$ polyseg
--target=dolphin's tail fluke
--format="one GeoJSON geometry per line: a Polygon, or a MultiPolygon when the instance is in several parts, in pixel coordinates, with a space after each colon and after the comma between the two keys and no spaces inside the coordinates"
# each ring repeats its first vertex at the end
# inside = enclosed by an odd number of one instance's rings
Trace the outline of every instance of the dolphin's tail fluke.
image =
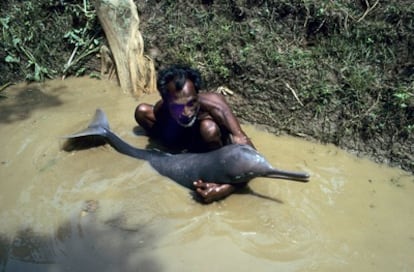
{"type": "Polygon", "coordinates": [[[83,149],[87,149],[93,147],[99,146],[108,143],[119,152],[126,155],[136,158],[141,159],[148,159],[154,156],[154,152],[147,151],[143,149],[136,148],[130,145],[124,141],[112,132],[111,132],[107,118],[105,114],[102,110],[98,108],[95,113],[94,117],[86,129],[70,135],[62,137],[67,139],[63,146],[63,150],[68,151],[78,150],[83,149]]]}
{"type": "Polygon", "coordinates": [[[63,137],[68,139],[81,137],[88,136],[104,136],[105,138],[107,131],[109,131],[110,130],[109,125],[107,118],[105,114],[101,109],[97,109],[93,118],[91,122],[86,129],[83,130],[73,134],[65,136],[63,137]]]}

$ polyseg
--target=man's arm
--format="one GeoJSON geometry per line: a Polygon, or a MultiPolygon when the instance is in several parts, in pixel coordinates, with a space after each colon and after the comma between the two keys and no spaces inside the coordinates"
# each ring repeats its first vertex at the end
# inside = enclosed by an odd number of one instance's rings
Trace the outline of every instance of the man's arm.
{"type": "Polygon", "coordinates": [[[210,114],[214,121],[215,121],[221,126],[225,127],[229,131],[231,138],[232,143],[247,144],[253,147],[255,147],[251,141],[244,132],[241,127],[239,122],[228,104],[223,96],[219,94],[213,93],[199,93],[199,99],[202,109],[210,114]]]}

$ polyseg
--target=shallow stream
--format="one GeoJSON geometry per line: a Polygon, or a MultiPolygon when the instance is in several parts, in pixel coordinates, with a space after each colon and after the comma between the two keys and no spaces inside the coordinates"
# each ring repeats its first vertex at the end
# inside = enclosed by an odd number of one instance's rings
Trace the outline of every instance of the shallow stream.
{"type": "MultiPolygon", "coordinates": [[[[112,83],[86,78],[72,78],[64,81],[56,80],[38,84],[12,86],[1,93],[8,97],[0,100],[0,271],[241,271],[414,271],[414,178],[412,174],[356,157],[331,145],[324,145],[291,137],[277,137],[251,126],[243,126],[260,152],[277,168],[309,172],[312,176],[309,184],[259,178],[250,182],[250,187],[256,194],[235,194],[222,201],[205,206],[193,200],[188,190],[157,174],[148,163],[121,155],[108,146],[72,152],[62,151],[63,136],[84,129],[99,106],[106,112],[113,131],[134,146],[147,147],[148,137],[136,134],[136,124],[133,118],[133,111],[138,101],[123,92],[112,83]]],[[[140,101],[154,102],[159,98],[155,94],[142,97],[140,101]]]]}

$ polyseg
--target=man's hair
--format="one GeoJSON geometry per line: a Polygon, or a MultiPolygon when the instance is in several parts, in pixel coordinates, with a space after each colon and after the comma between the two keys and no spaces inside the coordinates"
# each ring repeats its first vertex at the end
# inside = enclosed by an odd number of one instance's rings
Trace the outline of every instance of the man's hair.
{"type": "Polygon", "coordinates": [[[175,84],[175,89],[180,90],[182,89],[187,79],[192,81],[194,85],[196,93],[198,93],[201,87],[202,81],[201,76],[199,71],[188,66],[184,65],[173,65],[168,68],[161,70],[158,74],[157,84],[157,88],[163,100],[168,100],[169,94],[167,86],[172,80],[175,84]]]}

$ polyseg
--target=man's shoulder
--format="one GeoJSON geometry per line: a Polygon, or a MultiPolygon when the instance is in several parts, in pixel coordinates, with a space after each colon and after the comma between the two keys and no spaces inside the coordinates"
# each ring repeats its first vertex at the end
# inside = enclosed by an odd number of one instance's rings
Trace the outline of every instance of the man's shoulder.
{"type": "Polygon", "coordinates": [[[225,100],[223,96],[223,95],[217,93],[211,92],[201,92],[203,93],[199,93],[199,96],[200,102],[207,101],[215,102],[217,103],[226,101],[225,100]]]}
{"type": "Polygon", "coordinates": [[[229,106],[225,99],[221,94],[209,92],[210,93],[200,93],[199,96],[199,101],[202,107],[202,109],[211,113],[213,111],[217,111],[217,110],[221,112],[229,110],[229,106]]]}

